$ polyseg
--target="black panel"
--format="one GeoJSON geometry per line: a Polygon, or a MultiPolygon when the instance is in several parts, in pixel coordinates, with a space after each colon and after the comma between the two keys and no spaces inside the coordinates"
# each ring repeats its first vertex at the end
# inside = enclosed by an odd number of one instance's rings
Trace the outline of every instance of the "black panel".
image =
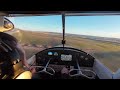
{"type": "Polygon", "coordinates": [[[66,64],[74,66],[78,65],[76,64],[76,60],[80,61],[79,62],[79,65],[82,67],[93,67],[94,61],[94,57],[93,57],[85,52],[77,49],[65,47],[63,52],[63,47],[54,47],[56,48],[52,48],[46,49],[36,54],[36,61],[37,65],[45,65],[49,59],[51,59],[50,64],[63,65],[68,65],[66,64]],[[62,61],[61,58],[61,54],[70,55],[72,55],[72,60],[70,61],[62,61]],[[52,52],[54,54],[52,55],[48,55],[48,52],[52,52]],[[54,53],[57,52],[58,54],[58,56],[55,56],[54,53]]]}

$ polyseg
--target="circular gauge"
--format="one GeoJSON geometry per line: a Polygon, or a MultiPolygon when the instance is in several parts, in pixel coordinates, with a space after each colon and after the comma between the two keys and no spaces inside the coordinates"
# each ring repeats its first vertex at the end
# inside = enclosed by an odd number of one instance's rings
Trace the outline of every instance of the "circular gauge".
{"type": "Polygon", "coordinates": [[[52,52],[48,52],[48,55],[53,55],[53,53],[52,52]]]}
{"type": "Polygon", "coordinates": [[[80,56],[81,59],[85,58],[83,57],[85,56],[80,56]]]}
{"type": "Polygon", "coordinates": [[[88,58],[85,58],[85,60],[88,60],[88,58]]]}
{"type": "Polygon", "coordinates": [[[58,56],[58,53],[56,52],[54,52],[54,56],[58,56]]]}

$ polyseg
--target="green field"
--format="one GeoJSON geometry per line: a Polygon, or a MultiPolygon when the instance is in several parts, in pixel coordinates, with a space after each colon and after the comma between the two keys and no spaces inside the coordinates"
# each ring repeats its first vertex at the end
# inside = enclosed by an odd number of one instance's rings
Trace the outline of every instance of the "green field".
{"type": "MultiPolygon", "coordinates": [[[[120,45],[118,44],[117,44],[110,42],[105,42],[93,40],[83,38],[73,35],[72,36],[68,35],[67,37],[66,35],[66,45],[68,45],[76,48],[81,49],[89,53],[99,60],[105,65],[109,68],[114,72],[118,70],[120,67],[120,45]]],[[[46,48],[50,46],[51,47],[56,46],[61,44],[62,36],[62,34],[49,33],[41,32],[24,31],[20,30],[20,31],[13,34],[13,36],[14,36],[19,40],[22,45],[33,45],[29,48],[25,48],[24,46],[24,48],[27,54],[27,58],[31,57],[31,56],[39,51],[39,49],[30,48],[33,46],[34,48],[37,45],[42,45],[42,48],[46,48]]]]}

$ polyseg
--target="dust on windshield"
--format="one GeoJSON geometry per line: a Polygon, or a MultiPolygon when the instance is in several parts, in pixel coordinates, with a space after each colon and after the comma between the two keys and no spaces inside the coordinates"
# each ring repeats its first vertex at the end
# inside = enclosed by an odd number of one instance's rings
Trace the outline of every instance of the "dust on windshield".
{"type": "MultiPolygon", "coordinates": [[[[94,57],[100,61],[114,72],[116,72],[120,67],[120,58],[119,60],[120,54],[120,16],[74,16],[70,17],[66,17],[65,24],[65,30],[66,36],[65,34],[66,45],[72,47],[77,48],[89,53],[94,56],[94,57]]],[[[9,33],[10,34],[17,38],[23,47],[27,55],[27,59],[28,59],[38,52],[45,49],[46,48],[48,48],[56,46],[61,45],[62,35],[62,19],[61,15],[56,15],[52,16],[32,16],[8,18],[14,23],[15,27],[15,30],[9,33]]]]}

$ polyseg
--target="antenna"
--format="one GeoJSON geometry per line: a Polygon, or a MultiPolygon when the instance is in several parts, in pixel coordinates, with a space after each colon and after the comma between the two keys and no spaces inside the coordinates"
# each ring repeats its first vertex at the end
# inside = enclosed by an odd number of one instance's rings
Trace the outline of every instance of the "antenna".
{"type": "Polygon", "coordinates": [[[65,13],[62,13],[62,23],[63,35],[63,40],[62,41],[63,47],[64,49],[64,45],[66,41],[65,40],[65,13]]]}

